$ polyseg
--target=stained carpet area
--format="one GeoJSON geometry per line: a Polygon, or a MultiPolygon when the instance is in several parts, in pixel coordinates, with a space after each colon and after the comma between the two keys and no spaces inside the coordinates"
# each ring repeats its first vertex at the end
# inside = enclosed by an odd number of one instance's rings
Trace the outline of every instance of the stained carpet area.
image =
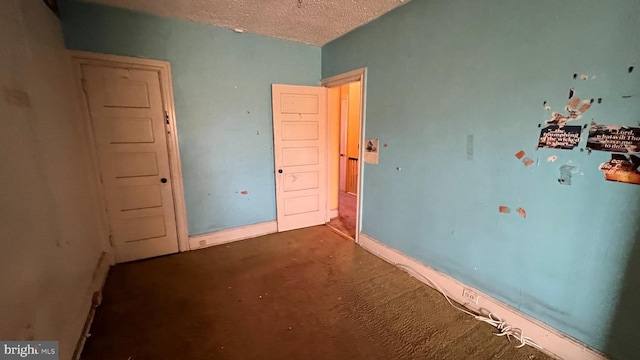
{"type": "Polygon", "coordinates": [[[381,260],[324,226],[281,233],[185,253],[115,266],[110,273],[104,290],[103,301],[96,315],[81,359],[135,360],[152,359],[471,359],[541,360],[551,358],[530,347],[515,349],[505,338],[493,336],[493,328],[453,309],[441,295],[399,269],[381,260]]]}

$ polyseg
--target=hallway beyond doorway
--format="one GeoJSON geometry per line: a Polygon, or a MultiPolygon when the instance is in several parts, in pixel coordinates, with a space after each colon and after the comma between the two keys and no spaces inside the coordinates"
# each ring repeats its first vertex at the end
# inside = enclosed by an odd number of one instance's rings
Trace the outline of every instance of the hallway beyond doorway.
{"type": "Polygon", "coordinates": [[[329,226],[355,240],[356,218],[356,209],[357,197],[356,195],[341,191],[339,194],[339,204],[338,208],[339,216],[332,219],[328,224],[329,226]]]}

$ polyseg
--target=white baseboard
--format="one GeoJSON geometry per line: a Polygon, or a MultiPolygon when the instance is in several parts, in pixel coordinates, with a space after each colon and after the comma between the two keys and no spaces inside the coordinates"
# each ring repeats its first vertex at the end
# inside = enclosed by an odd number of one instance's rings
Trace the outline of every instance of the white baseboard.
{"type": "Polygon", "coordinates": [[[277,221],[270,221],[261,223],[233,228],[223,230],[189,237],[190,250],[193,250],[218,245],[265,235],[277,232],[277,221]]]}
{"type": "Polygon", "coordinates": [[[82,351],[90,330],[94,317],[96,308],[100,305],[102,298],[102,290],[106,281],[113,258],[110,254],[103,251],[94,270],[91,283],[87,291],[87,299],[90,299],[90,303],[87,304],[88,310],[87,316],[79,339],[78,340],[73,356],[73,360],[79,360],[82,351]]]}
{"type": "Polygon", "coordinates": [[[329,218],[332,219],[337,218],[339,216],[339,212],[337,208],[335,209],[330,209],[329,212],[329,218]]]}
{"type": "MultiPolygon", "coordinates": [[[[521,329],[525,335],[544,348],[544,352],[555,358],[570,360],[574,359],[587,360],[607,360],[605,356],[579,342],[536,320],[489,296],[446,275],[372,238],[364,233],[360,233],[359,245],[373,254],[394,265],[402,264],[411,268],[418,273],[436,282],[449,298],[476,312],[480,310],[488,311],[497,315],[504,321],[513,327],[521,329]],[[472,290],[479,297],[477,306],[462,296],[464,289],[472,290]]],[[[431,287],[435,287],[423,279],[415,277],[431,287]]]]}

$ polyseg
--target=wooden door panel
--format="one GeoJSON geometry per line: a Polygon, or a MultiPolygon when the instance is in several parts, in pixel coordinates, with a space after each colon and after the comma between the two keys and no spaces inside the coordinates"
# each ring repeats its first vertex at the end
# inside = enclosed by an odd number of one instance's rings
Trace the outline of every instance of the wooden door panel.
{"type": "Polygon", "coordinates": [[[276,201],[278,230],[283,231],[322,224],[326,221],[327,177],[327,92],[325,88],[303,86],[273,85],[272,90],[273,101],[274,145],[276,173],[276,201]]]}
{"type": "Polygon", "coordinates": [[[127,261],[178,252],[177,232],[169,163],[162,97],[158,73],[150,70],[141,70],[95,65],[82,65],[82,72],[91,118],[92,129],[95,139],[112,239],[117,263],[127,261]]]}

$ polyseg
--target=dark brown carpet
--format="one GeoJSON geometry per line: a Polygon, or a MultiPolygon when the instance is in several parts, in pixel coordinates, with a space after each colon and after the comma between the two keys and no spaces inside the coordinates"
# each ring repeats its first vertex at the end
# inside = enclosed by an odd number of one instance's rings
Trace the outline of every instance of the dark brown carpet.
{"type": "Polygon", "coordinates": [[[105,287],[103,304],[98,310],[82,358],[117,360],[167,359],[470,359],[542,360],[551,358],[531,348],[516,349],[503,338],[492,335],[493,328],[453,309],[440,294],[393,266],[384,262],[324,226],[271,235],[201,250],[116,266],[111,271],[105,287]]]}

